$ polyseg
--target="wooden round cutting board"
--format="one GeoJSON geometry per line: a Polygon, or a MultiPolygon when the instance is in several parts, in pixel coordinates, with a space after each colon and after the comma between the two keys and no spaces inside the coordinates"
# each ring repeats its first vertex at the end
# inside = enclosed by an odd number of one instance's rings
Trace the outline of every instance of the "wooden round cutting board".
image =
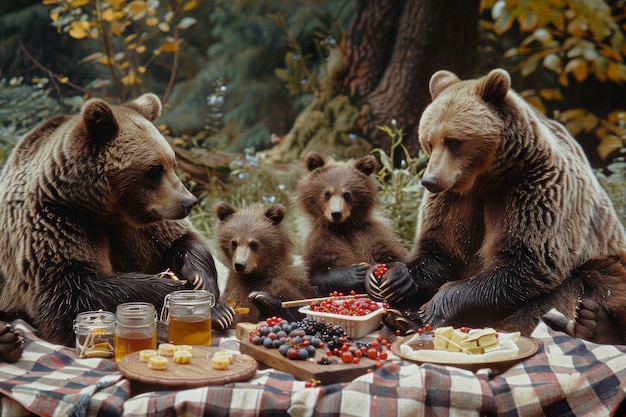
{"type": "Polygon", "coordinates": [[[139,360],[139,352],[132,353],[123,358],[118,364],[119,371],[128,379],[132,381],[138,381],[144,384],[159,386],[170,389],[180,389],[195,388],[210,385],[220,385],[249,379],[255,375],[258,365],[255,359],[246,354],[234,353],[233,360],[228,369],[224,370],[214,369],[211,365],[211,358],[215,352],[225,350],[215,347],[192,346],[192,358],[190,364],[178,364],[174,363],[173,357],[167,357],[169,366],[164,370],[156,370],[148,368],[148,363],[139,360]]]}

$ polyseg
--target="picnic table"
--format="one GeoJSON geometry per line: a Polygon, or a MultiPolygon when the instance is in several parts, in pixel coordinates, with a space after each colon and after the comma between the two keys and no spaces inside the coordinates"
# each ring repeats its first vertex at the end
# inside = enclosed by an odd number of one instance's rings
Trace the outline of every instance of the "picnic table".
{"type": "Polygon", "coordinates": [[[541,322],[531,336],[539,343],[537,353],[499,374],[487,368],[473,372],[450,366],[431,364],[420,365],[401,359],[386,361],[383,367],[347,382],[310,387],[293,375],[273,369],[259,369],[250,380],[227,384],[175,391],[154,391],[133,395],[130,382],[118,370],[117,364],[111,359],[78,359],[74,349],[48,343],[38,338],[35,330],[22,320],[11,322],[26,336],[23,357],[14,364],[0,363],[0,417],[39,416],[233,416],[407,416],[626,416],[626,346],[599,345],[583,341],[552,330],[541,322]]]}

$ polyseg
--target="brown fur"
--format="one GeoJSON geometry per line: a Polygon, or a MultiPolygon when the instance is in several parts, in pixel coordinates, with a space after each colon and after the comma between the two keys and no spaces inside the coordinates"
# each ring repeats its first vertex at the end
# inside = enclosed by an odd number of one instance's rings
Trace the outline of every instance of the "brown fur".
{"type": "MultiPolygon", "coordinates": [[[[371,154],[356,160],[342,162],[324,159],[319,153],[311,152],[304,158],[308,172],[297,184],[297,206],[310,223],[302,249],[303,258],[308,268],[313,285],[320,285],[328,278],[326,274],[335,269],[347,268],[355,264],[365,263],[370,264],[403,260],[406,253],[390,223],[380,214],[377,185],[371,174],[378,168],[378,162],[371,154]]],[[[339,290],[350,290],[351,288],[335,288],[339,290]]]]}
{"type": "Polygon", "coordinates": [[[267,318],[249,298],[250,293],[257,291],[265,292],[281,301],[308,298],[316,295],[316,289],[308,283],[306,267],[294,263],[294,246],[283,225],[283,219],[285,215],[285,206],[278,204],[265,208],[261,203],[237,210],[226,202],[221,202],[215,207],[218,219],[215,233],[222,260],[230,269],[223,296],[224,300],[229,298],[239,306],[250,308],[249,314],[236,316],[232,326],[241,321],[252,321],[263,320],[267,318]]]}
{"type": "MultiPolygon", "coordinates": [[[[215,265],[206,242],[185,218],[197,200],[184,186],[175,172],[175,155],[168,143],[152,123],[160,114],[161,104],[157,96],[146,94],[121,106],[112,106],[100,99],[88,100],[79,115],[55,117],[27,134],[14,149],[0,176],[0,310],[5,314],[26,317],[48,341],[74,345],[72,323],[78,312],[101,309],[114,312],[119,303],[134,301],[152,302],[159,311],[167,292],[196,285],[219,295],[215,265]],[[169,268],[182,280],[160,279],[159,273],[169,268]]],[[[227,327],[234,313],[231,307],[220,304],[213,309],[215,329],[227,327]]]]}
{"type": "Polygon", "coordinates": [[[419,127],[420,144],[431,156],[422,181],[427,188],[421,210],[415,250],[407,264],[420,289],[419,298],[413,301],[415,307],[420,307],[422,321],[437,325],[493,326],[506,330],[519,330],[528,335],[547,311],[555,307],[572,320],[575,316],[580,297],[588,297],[607,311],[611,325],[602,327],[610,334],[590,334],[588,339],[625,343],[623,330],[626,324],[626,235],[607,195],[598,182],[580,146],[562,126],[537,112],[510,89],[510,77],[504,70],[495,70],[480,79],[461,81],[451,72],[441,71],[432,76],[430,88],[433,101],[423,113],[419,127]]]}

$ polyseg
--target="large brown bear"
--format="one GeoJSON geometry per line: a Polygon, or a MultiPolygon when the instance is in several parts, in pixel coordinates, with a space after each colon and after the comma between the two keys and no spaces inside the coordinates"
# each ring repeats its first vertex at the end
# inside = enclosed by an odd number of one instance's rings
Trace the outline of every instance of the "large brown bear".
{"type": "Polygon", "coordinates": [[[294,245],[283,225],[286,210],[283,205],[277,204],[267,207],[261,204],[256,204],[238,210],[225,202],[221,202],[215,207],[218,220],[215,233],[222,260],[230,269],[223,295],[224,300],[229,298],[239,306],[250,308],[248,315],[236,315],[233,325],[240,321],[259,321],[275,315],[291,320],[299,318],[295,312],[289,309],[281,309],[280,305],[282,301],[310,298],[317,295],[317,289],[309,284],[307,270],[303,265],[294,263],[294,245]]]}
{"type": "Polygon", "coordinates": [[[320,295],[326,295],[334,291],[348,293],[352,290],[360,293],[365,291],[365,275],[370,264],[381,262],[402,261],[407,254],[392,226],[380,213],[377,183],[371,175],[378,168],[378,161],[370,154],[355,160],[343,161],[327,160],[318,153],[310,151],[306,156],[304,162],[308,172],[298,181],[296,205],[309,223],[302,249],[303,262],[308,266],[311,284],[318,287],[320,295]]]}
{"type": "MultiPolygon", "coordinates": [[[[163,106],[156,95],[145,94],[120,106],[111,106],[101,99],[88,100],[79,115],[54,117],[29,133],[15,147],[0,176],[0,310],[6,315],[25,315],[48,341],[72,346],[75,339],[71,323],[80,311],[101,309],[114,312],[118,304],[133,301],[151,302],[160,311],[166,293],[183,288],[205,288],[219,296],[216,268],[207,243],[185,218],[198,200],[184,186],[175,173],[175,153],[152,123],[159,116],[163,106]],[[160,273],[170,268],[180,280],[162,278],[160,273]]],[[[235,312],[230,305],[218,304],[212,312],[215,329],[227,329],[235,312]]]]}
{"type": "Polygon", "coordinates": [[[433,100],[423,113],[419,126],[419,137],[422,148],[431,156],[421,182],[427,189],[420,211],[420,223],[414,251],[406,264],[394,264],[380,281],[373,279],[373,296],[384,298],[400,310],[413,310],[417,325],[492,326],[506,331],[519,330],[527,336],[547,312],[554,307],[571,320],[566,329],[572,335],[603,343],[626,343],[626,234],[607,195],[598,182],[581,148],[562,125],[545,117],[510,89],[510,76],[505,70],[496,69],[480,79],[462,81],[449,71],[439,71],[432,76],[429,87],[433,100]]]}

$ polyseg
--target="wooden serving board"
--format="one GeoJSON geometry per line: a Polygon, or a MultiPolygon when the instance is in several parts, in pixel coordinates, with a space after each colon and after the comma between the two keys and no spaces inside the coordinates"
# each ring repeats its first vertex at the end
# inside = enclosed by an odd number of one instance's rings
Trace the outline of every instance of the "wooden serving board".
{"type": "Polygon", "coordinates": [[[195,388],[210,385],[219,385],[248,379],[255,375],[258,365],[255,359],[248,355],[234,353],[232,362],[227,370],[216,370],[211,365],[211,359],[214,353],[223,349],[214,347],[192,346],[192,358],[190,364],[176,364],[172,357],[168,357],[169,364],[165,370],[156,370],[148,368],[148,363],[139,360],[139,352],[132,353],[123,358],[118,364],[119,371],[129,380],[139,382],[147,386],[169,389],[182,389],[195,388]]]}
{"type": "MultiPolygon", "coordinates": [[[[344,364],[339,357],[335,356],[330,358],[337,363],[326,365],[315,363],[325,355],[325,351],[318,348],[315,357],[308,360],[291,360],[281,355],[278,349],[267,348],[262,345],[254,345],[246,337],[240,341],[240,351],[251,356],[269,367],[289,373],[301,380],[306,381],[314,379],[319,380],[321,384],[327,384],[339,382],[348,382],[359,376],[368,372],[368,370],[375,368],[376,361],[368,358],[366,356],[360,357],[360,364],[344,364]]],[[[364,338],[358,340],[368,341],[364,338]]]]}

